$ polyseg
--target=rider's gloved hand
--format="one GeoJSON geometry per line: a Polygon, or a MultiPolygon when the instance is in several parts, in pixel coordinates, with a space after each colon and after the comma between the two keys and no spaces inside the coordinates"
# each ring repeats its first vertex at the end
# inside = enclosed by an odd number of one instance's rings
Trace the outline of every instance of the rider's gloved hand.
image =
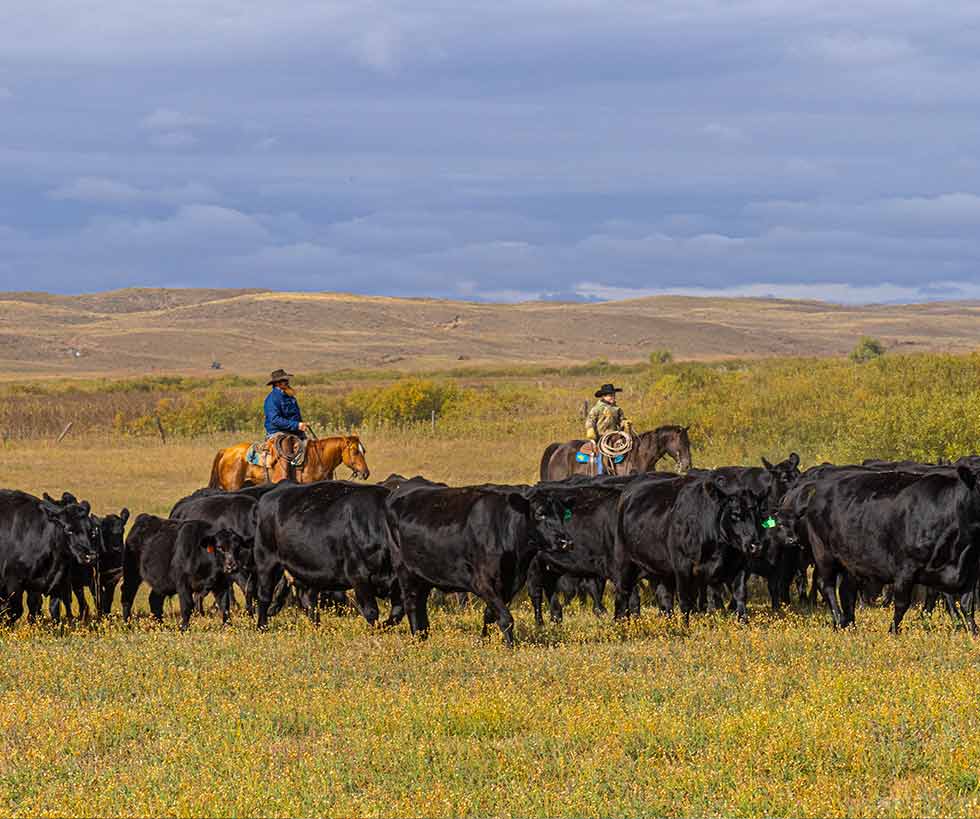
{"type": "Polygon", "coordinates": [[[309,428],[307,424],[304,422],[299,422],[298,427],[299,431],[304,433],[308,432],[309,428]]]}

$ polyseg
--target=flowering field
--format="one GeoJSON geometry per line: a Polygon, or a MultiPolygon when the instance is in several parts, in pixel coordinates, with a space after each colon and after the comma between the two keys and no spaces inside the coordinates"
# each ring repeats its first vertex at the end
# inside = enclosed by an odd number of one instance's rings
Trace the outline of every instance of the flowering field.
{"type": "Polygon", "coordinates": [[[412,642],[404,628],[378,634],[355,618],[325,618],[318,630],[292,616],[275,620],[271,632],[258,635],[241,616],[229,630],[199,618],[186,636],[141,619],[132,629],[113,621],[94,631],[23,627],[5,635],[0,676],[0,804],[4,813],[75,815],[590,815],[969,815],[978,811],[980,653],[970,638],[951,630],[943,617],[911,620],[899,639],[888,637],[885,611],[861,611],[859,629],[834,634],[822,613],[772,618],[757,606],[751,626],[740,627],[721,615],[697,618],[687,630],[651,614],[623,628],[573,608],[564,625],[535,632],[526,604],[517,611],[519,648],[508,652],[497,639],[479,641],[479,611],[435,611],[429,642],[412,642]]]}
{"type": "MultiPolygon", "coordinates": [[[[292,612],[273,619],[270,632],[258,634],[241,611],[224,630],[214,616],[193,619],[189,634],[176,633],[173,603],[162,629],[149,622],[142,596],[132,627],[113,618],[94,627],[18,626],[0,633],[0,812],[21,815],[589,815],[965,815],[980,812],[980,647],[939,612],[927,619],[913,612],[901,637],[888,636],[888,611],[859,609],[857,629],[835,634],[823,609],[773,617],[757,589],[745,627],[722,615],[694,617],[688,629],[647,609],[639,621],[621,627],[572,605],[563,625],[535,629],[527,600],[515,603],[518,649],[507,651],[496,634],[481,642],[479,610],[435,609],[428,642],[412,641],[406,627],[376,633],[357,617],[326,617],[317,629],[292,612]]],[[[771,362],[726,369],[681,366],[618,372],[641,427],[675,421],[692,424],[695,464],[709,466],[801,452],[803,459],[954,455],[979,449],[980,358],[921,356],[861,367],[844,362],[771,362]]],[[[140,406],[120,428],[110,411],[113,391],[61,392],[48,384],[46,394],[10,396],[9,418],[29,418],[34,401],[47,407],[53,431],[83,403],[92,420],[59,444],[42,429],[0,443],[0,484],[33,492],[73,490],[101,513],[121,508],[166,515],[174,501],[205,483],[214,451],[237,436],[214,430],[160,440],[139,433],[140,406]]],[[[445,404],[436,435],[423,425],[380,423],[363,431],[374,479],[396,471],[458,483],[533,480],[543,445],[580,428],[575,413],[595,375],[527,372],[438,386],[445,404]]],[[[391,392],[365,406],[379,413],[432,393],[414,383],[378,387],[391,392]]],[[[193,420],[210,399],[177,393],[170,400],[193,420]]],[[[338,401],[372,390],[367,381],[344,387],[338,401]]]]}

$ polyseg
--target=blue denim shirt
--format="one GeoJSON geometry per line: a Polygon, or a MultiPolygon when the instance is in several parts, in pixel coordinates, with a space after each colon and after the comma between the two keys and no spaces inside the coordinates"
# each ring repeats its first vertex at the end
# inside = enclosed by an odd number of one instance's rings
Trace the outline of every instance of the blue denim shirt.
{"type": "Polygon", "coordinates": [[[297,400],[293,397],[274,387],[264,401],[265,429],[268,436],[278,432],[290,432],[294,433],[299,431],[299,423],[303,420],[297,400]]]}

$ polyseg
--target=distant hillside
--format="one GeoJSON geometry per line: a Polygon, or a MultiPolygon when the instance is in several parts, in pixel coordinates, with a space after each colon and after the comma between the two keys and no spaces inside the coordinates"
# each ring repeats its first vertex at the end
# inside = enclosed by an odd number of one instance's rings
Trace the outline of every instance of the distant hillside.
{"type": "Polygon", "coordinates": [[[965,351],[980,347],[980,304],[962,302],[904,306],[849,307],[801,301],[662,297],[595,304],[538,302],[508,305],[315,293],[284,293],[256,290],[131,289],[80,296],[60,296],[41,293],[0,293],[0,374],[141,373],[151,371],[206,371],[214,355],[226,371],[256,373],[282,366],[301,371],[321,371],[341,367],[442,367],[459,362],[570,362],[603,357],[615,361],[636,360],[654,349],[669,349],[676,357],[693,359],[787,355],[834,355],[847,353],[862,334],[877,336],[890,348],[908,351],[965,351]]]}

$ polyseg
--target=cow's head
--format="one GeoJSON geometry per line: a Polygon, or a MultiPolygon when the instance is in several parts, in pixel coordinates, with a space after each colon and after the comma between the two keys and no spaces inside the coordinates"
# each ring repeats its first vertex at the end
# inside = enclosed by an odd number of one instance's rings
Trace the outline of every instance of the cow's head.
{"type": "Polygon", "coordinates": [[[68,552],[80,564],[89,565],[95,562],[98,557],[98,538],[93,526],[90,506],[86,501],[78,502],[73,501],[58,503],[47,497],[39,503],[40,508],[50,522],[61,530],[68,552]]]}
{"type": "Polygon", "coordinates": [[[242,562],[242,555],[245,545],[244,539],[236,533],[227,529],[222,529],[213,535],[209,535],[202,540],[202,547],[213,555],[223,573],[230,575],[238,571],[242,562]]]}
{"type": "Polygon", "coordinates": [[[772,478],[772,489],[771,496],[778,502],[797,482],[801,475],[799,467],[800,463],[800,456],[794,452],[786,460],[774,465],[763,457],[762,462],[766,470],[772,478]]]}
{"type": "Polygon", "coordinates": [[[130,515],[128,508],[123,508],[119,514],[110,514],[100,518],[93,516],[93,522],[97,527],[100,538],[100,548],[103,555],[121,555],[123,550],[125,527],[130,515]]]}
{"type": "Polygon", "coordinates": [[[749,557],[760,557],[764,548],[764,542],[759,499],[753,492],[740,488],[731,480],[717,474],[706,481],[706,491],[717,503],[718,524],[723,540],[738,551],[749,557]]]}
{"type": "MultiPolygon", "coordinates": [[[[530,492],[524,500],[528,507],[530,527],[534,539],[544,550],[567,551],[573,544],[567,525],[572,515],[572,508],[555,496],[545,492],[530,492]]],[[[517,497],[523,497],[516,492],[517,497]]]]}

